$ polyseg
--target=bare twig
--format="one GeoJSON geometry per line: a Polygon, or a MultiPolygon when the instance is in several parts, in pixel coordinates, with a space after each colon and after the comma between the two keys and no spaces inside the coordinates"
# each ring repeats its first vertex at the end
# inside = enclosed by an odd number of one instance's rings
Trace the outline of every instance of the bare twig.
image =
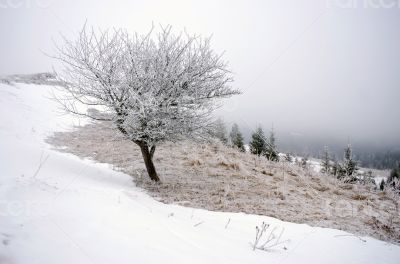
{"type": "Polygon", "coordinates": [[[42,151],[40,158],[39,165],[37,169],[33,175],[33,178],[35,178],[38,174],[42,167],[49,157],[49,155],[47,155],[43,160],[43,153],[42,151]]]}
{"type": "Polygon", "coordinates": [[[228,221],[225,226],[225,228],[226,230],[231,220],[229,217],[228,221]]]}
{"type": "Polygon", "coordinates": [[[198,223],[193,226],[196,227],[204,223],[204,221],[202,221],[198,223]]]}
{"type": "Polygon", "coordinates": [[[281,241],[281,238],[285,229],[282,226],[281,231],[277,237],[275,233],[279,228],[278,227],[274,227],[269,233],[267,238],[261,246],[259,244],[262,238],[267,231],[270,226],[270,225],[263,222],[261,226],[262,227],[256,226],[256,235],[254,243],[249,243],[253,246],[253,251],[257,249],[267,251],[274,247],[275,247],[289,241],[290,240],[287,240],[281,241]]]}

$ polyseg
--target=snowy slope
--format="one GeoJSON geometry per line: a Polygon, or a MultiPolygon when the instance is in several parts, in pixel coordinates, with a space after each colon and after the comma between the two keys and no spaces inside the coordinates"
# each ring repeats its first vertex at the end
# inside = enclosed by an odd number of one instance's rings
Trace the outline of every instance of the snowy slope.
{"type": "Polygon", "coordinates": [[[130,176],[111,170],[106,164],[98,164],[67,154],[54,151],[44,141],[45,137],[55,131],[68,129],[79,122],[68,116],[60,116],[56,109],[56,104],[48,98],[51,87],[42,85],[20,84],[12,86],[0,83],[0,263],[161,263],[361,263],[397,263],[400,258],[400,247],[370,238],[364,238],[366,242],[345,232],[284,222],[269,217],[231,213],[212,212],[159,203],[134,186],[130,176]],[[282,238],[289,241],[271,251],[253,251],[249,243],[254,241],[255,226],[264,221],[272,225],[286,228],[282,238]]]}

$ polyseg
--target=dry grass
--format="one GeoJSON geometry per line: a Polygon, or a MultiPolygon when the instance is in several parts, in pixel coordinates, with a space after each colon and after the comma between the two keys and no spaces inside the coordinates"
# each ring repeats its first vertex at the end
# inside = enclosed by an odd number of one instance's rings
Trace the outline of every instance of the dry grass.
{"type": "Polygon", "coordinates": [[[354,200],[365,200],[369,197],[366,195],[359,194],[355,194],[350,197],[354,200]]]}
{"type": "Polygon", "coordinates": [[[139,149],[135,144],[124,139],[110,127],[105,124],[93,124],[79,128],[73,132],[57,133],[47,141],[57,147],[68,147],[59,150],[73,153],[82,157],[89,157],[100,162],[112,164],[116,168],[132,176],[137,185],[147,190],[150,195],[163,202],[217,211],[241,212],[271,216],[287,221],[340,229],[361,235],[369,235],[379,239],[400,243],[399,198],[388,192],[379,192],[370,185],[358,185],[346,184],[326,175],[319,175],[313,172],[285,162],[277,163],[246,153],[242,153],[218,143],[204,144],[189,142],[172,143],[166,142],[157,148],[154,158],[157,169],[163,183],[155,184],[148,179],[139,149]]]}

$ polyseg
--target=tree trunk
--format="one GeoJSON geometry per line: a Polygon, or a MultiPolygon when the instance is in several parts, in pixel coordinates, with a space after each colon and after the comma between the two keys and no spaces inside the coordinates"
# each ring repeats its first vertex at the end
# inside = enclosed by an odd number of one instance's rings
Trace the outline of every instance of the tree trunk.
{"type": "Polygon", "coordinates": [[[151,180],[156,181],[154,182],[159,182],[160,180],[158,176],[154,165],[152,160],[155,149],[155,145],[150,148],[149,147],[146,143],[142,142],[136,142],[139,146],[141,150],[141,151],[144,161],[148,174],[151,180]]]}

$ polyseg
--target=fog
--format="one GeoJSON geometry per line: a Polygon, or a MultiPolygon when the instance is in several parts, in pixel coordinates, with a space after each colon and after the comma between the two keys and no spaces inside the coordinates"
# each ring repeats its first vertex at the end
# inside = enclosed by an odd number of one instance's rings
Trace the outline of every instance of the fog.
{"type": "Polygon", "coordinates": [[[237,122],[247,136],[254,127],[260,124],[267,131],[273,126],[277,133],[278,143],[285,148],[294,145],[304,146],[316,144],[339,145],[349,142],[373,148],[391,148],[400,146],[399,100],[400,96],[400,4],[396,1],[336,1],[332,0],[312,1],[179,1],[109,1],[105,3],[98,1],[15,0],[2,0],[0,4],[0,75],[51,71],[56,62],[43,53],[54,53],[53,38],[56,42],[60,33],[70,37],[77,33],[86,21],[90,25],[101,28],[123,27],[133,32],[146,33],[153,24],[172,25],[176,31],[184,30],[212,37],[212,46],[218,52],[225,51],[224,58],[228,61],[235,78],[233,85],[244,93],[229,100],[216,114],[223,117],[227,123],[237,122]]]}

